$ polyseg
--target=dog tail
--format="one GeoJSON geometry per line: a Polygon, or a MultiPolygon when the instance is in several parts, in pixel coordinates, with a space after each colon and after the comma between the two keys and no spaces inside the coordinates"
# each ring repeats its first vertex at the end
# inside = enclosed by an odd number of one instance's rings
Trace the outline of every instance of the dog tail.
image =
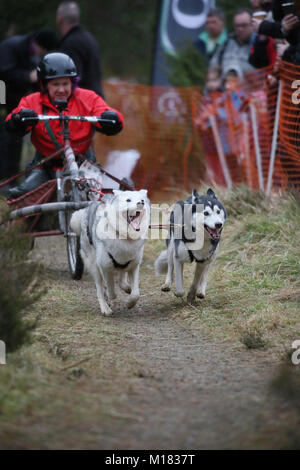
{"type": "Polygon", "coordinates": [[[158,258],[156,260],[154,264],[155,270],[156,275],[164,274],[167,272],[168,264],[168,254],[167,250],[163,250],[165,251],[162,251],[158,258]]]}
{"type": "Polygon", "coordinates": [[[72,231],[76,233],[77,236],[80,236],[81,232],[81,223],[82,219],[85,209],[81,209],[73,213],[70,222],[70,227],[72,231]]]}

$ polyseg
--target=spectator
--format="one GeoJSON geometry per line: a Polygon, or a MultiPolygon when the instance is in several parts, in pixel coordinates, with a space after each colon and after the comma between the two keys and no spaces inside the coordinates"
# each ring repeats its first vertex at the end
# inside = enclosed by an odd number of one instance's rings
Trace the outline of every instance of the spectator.
{"type": "Polygon", "coordinates": [[[282,38],[287,40],[290,45],[285,51],[282,58],[287,61],[292,62],[298,65],[300,64],[300,21],[299,23],[300,5],[296,2],[293,7],[293,2],[287,2],[283,0],[273,0],[272,5],[272,10],[274,22],[268,21],[261,21],[253,18],[253,27],[258,33],[276,38],[282,38]]]}
{"type": "MultiPolygon", "coordinates": [[[[72,146],[89,159],[89,148],[92,137],[92,128],[107,135],[115,135],[123,129],[123,119],[122,115],[108,106],[104,100],[93,91],[77,87],[77,74],[74,62],[68,55],[61,53],[52,53],[45,56],[37,68],[38,78],[41,85],[41,92],[31,94],[22,98],[19,104],[6,119],[6,129],[14,135],[24,135],[30,131],[32,140],[37,152],[34,163],[57,151],[57,147],[63,148],[63,138],[59,121],[51,121],[46,124],[36,121],[37,114],[46,114],[50,116],[58,116],[59,112],[55,104],[55,100],[67,101],[69,114],[74,115],[95,115],[115,122],[108,122],[91,124],[74,121],[70,122],[70,137],[72,146]],[[25,123],[22,118],[30,118],[25,123]]],[[[34,189],[54,176],[54,168],[63,167],[62,157],[58,157],[46,166],[32,170],[22,184],[9,190],[8,195],[10,199],[17,198],[34,189]]]]}
{"type": "Polygon", "coordinates": [[[222,86],[222,71],[220,67],[212,67],[214,68],[209,68],[206,75],[206,78],[204,90],[204,94],[206,94],[223,91],[222,86]]]}
{"type": "Polygon", "coordinates": [[[60,4],[57,10],[57,24],[60,32],[63,36],[59,44],[59,51],[68,54],[74,61],[78,72],[79,80],[79,85],[83,88],[95,91],[99,95],[103,97],[101,81],[101,65],[99,48],[95,38],[80,25],[80,12],[79,7],[76,2],[67,1],[60,4]]]}
{"type": "Polygon", "coordinates": [[[200,52],[205,58],[209,63],[209,61],[215,53],[218,46],[222,46],[226,41],[228,36],[225,26],[225,20],[224,13],[219,9],[212,9],[208,12],[205,26],[205,30],[201,33],[195,43],[195,45],[200,52]]]}
{"type": "Polygon", "coordinates": [[[272,73],[268,75],[267,80],[267,82],[270,87],[273,86],[277,85],[278,81],[278,77],[280,62],[282,58],[284,53],[289,46],[289,44],[286,40],[282,39],[276,39],[275,42],[276,56],[276,60],[273,67],[272,72],[272,73]]]}
{"type": "Polygon", "coordinates": [[[273,0],[272,5],[272,12],[274,20],[275,21],[271,21],[253,18],[252,20],[253,28],[260,34],[266,35],[275,38],[282,38],[287,37],[291,35],[290,39],[292,43],[295,30],[299,23],[299,19],[296,13],[296,6],[295,9],[295,14],[287,13],[287,11],[283,5],[288,3],[289,6],[291,2],[286,2],[283,0],[273,0]]]}
{"type": "Polygon", "coordinates": [[[7,178],[17,173],[19,168],[22,146],[22,137],[12,136],[6,132],[4,123],[5,117],[18,103],[22,96],[30,92],[38,89],[36,66],[39,61],[47,52],[56,48],[57,44],[57,38],[55,32],[50,29],[43,29],[37,33],[24,35],[16,35],[8,38],[0,43],[0,79],[4,81],[6,86],[6,105],[1,105],[0,122],[1,156],[0,163],[0,178],[7,178]]]}
{"type": "Polygon", "coordinates": [[[260,11],[262,10],[261,4],[261,0],[250,0],[251,8],[253,12],[260,11]]]}
{"type": "Polygon", "coordinates": [[[227,92],[229,89],[230,91],[235,90],[238,86],[239,83],[242,76],[241,70],[240,70],[238,66],[234,66],[233,63],[230,68],[227,70],[225,70],[223,76],[224,76],[223,83],[224,88],[227,92]]]}
{"type": "Polygon", "coordinates": [[[252,70],[254,70],[254,68],[249,62],[250,49],[254,41],[255,36],[253,31],[252,22],[252,14],[250,10],[246,9],[240,9],[234,16],[234,34],[229,36],[229,37],[223,46],[219,46],[210,62],[210,66],[220,66],[224,74],[224,69],[228,70],[232,64],[239,67],[243,74],[252,70]]]}
{"type": "Polygon", "coordinates": [[[267,19],[271,21],[273,20],[272,10],[272,6],[273,0],[260,0],[260,10],[265,11],[267,14],[267,19]]]}
{"type": "Polygon", "coordinates": [[[226,92],[220,93],[215,92],[224,90],[222,83],[222,74],[219,68],[219,89],[216,88],[216,73],[218,69],[212,69],[208,71],[206,85],[206,92],[202,100],[198,113],[194,122],[195,126],[199,131],[201,135],[205,154],[206,170],[205,180],[218,184],[225,185],[226,183],[222,167],[217,156],[218,152],[216,144],[216,132],[218,133],[226,160],[234,162],[234,177],[237,182],[241,179],[242,171],[237,157],[240,153],[242,135],[237,132],[233,141],[230,129],[240,128],[240,108],[244,98],[245,93],[241,90],[239,78],[242,74],[238,67],[233,65],[231,69],[225,70],[224,83],[226,92]],[[214,131],[215,124],[217,126],[214,131]]]}
{"type": "Polygon", "coordinates": [[[252,13],[264,11],[266,14],[266,19],[270,20],[274,19],[272,17],[272,0],[250,0],[252,12],[254,12],[252,13]]]}
{"type": "MultiPolygon", "coordinates": [[[[262,68],[270,65],[274,65],[276,60],[276,51],[275,46],[274,39],[268,36],[263,35],[256,33],[255,39],[253,44],[250,50],[249,63],[256,68],[262,68]]],[[[257,19],[262,21],[267,18],[267,12],[263,11],[253,12],[253,25],[255,25],[255,20],[257,19]]]]}

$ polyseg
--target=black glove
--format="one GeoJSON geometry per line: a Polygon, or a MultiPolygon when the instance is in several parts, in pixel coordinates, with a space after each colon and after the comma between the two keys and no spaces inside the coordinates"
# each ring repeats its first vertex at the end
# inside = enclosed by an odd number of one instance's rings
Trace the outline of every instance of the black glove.
{"type": "Polygon", "coordinates": [[[34,126],[36,125],[38,121],[33,120],[23,121],[20,119],[23,117],[27,117],[32,118],[37,117],[37,113],[33,110],[24,108],[17,113],[12,113],[11,117],[5,124],[7,131],[10,132],[18,134],[19,136],[23,136],[29,131],[28,127],[30,126],[34,126]]]}
{"type": "Polygon", "coordinates": [[[38,117],[37,113],[33,110],[24,108],[25,109],[21,109],[17,114],[13,113],[12,116],[13,122],[18,125],[17,123],[21,123],[24,127],[33,126],[35,126],[38,122],[36,118],[38,117]],[[22,118],[26,118],[26,121],[22,121],[22,118]]]}
{"type": "Polygon", "coordinates": [[[114,111],[110,110],[107,110],[102,113],[100,117],[102,119],[114,120],[115,122],[116,123],[108,122],[102,122],[100,123],[102,127],[101,126],[100,132],[101,132],[108,136],[115,135],[119,133],[122,129],[123,127],[122,123],[119,118],[118,114],[114,111]]]}

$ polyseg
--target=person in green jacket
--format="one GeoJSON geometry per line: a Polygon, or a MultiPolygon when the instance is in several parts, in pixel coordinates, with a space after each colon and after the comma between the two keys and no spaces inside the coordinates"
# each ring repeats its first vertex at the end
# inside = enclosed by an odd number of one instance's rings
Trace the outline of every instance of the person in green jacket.
{"type": "Polygon", "coordinates": [[[205,26],[205,30],[201,32],[195,43],[195,45],[199,51],[205,58],[208,64],[214,54],[218,46],[222,46],[226,41],[228,37],[227,31],[225,25],[225,17],[223,11],[219,9],[211,9],[208,13],[205,26]]]}

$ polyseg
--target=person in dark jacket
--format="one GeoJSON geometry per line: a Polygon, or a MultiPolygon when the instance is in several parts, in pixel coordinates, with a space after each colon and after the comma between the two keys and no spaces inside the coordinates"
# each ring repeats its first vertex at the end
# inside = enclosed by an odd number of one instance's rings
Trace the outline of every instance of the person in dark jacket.
{"type": "Polygon", "coordinates": [[[282,58],[287,61],[300,65],[300,0],[292,0],[288,2],[285,0],[273,0],[272,5],[272,11],[274,22],[268,21],[267,20],[263,21],[253,20],[253,26],[258,33],[269,37],[286,39],[290,45],[286,50],[282,58]]]}
{"type": "Polygon", "coordinates": [[[300,11],[300,0],[299,3],[299,12],[297,10],[296,2],[288,2],[285,0],[272,0],[272,13],[274,21],[265,20],[261,21],[253,19],[253,25],[259,34],[261,34],[275,38],[281,38],[289,36],[289,42],[293,43],[297,38],[297,34],[295,37],[295,30],[299,22],[298,14],[300,11]],[[283,5],[288,3],[288,5],[295,3],[295,8],[294,13],[289,13],[283,5]]]}
{"type": "Polygon", "coordinates": [[[257,34],[255,38],[254,42],[250,50],[249,63],[256,68],[263,68],[275,64],[276,60],[276,55],[275,42],[274,38],[257,34]]]}
{"type": "Polygon", "coordinates": [[[0,178],[7,178],[17,173],[19,168],[22,146],[22,138],[17,136],[13,136],[6,132],[4,121],[7,114],[16,107],[21,97],[29,93],[38,89],[36,66],[43,56],[49,51],[55,49],[57,42],[57,38],[55,32],[51,29],[44,29],[34,34],[16,35],[5,40],[0,43],[0,79],[5,83],[6,93],[5,104],[0,106],[0,134],[1,148],[0,171],[0,178]]]}
{"type": "Polygon", "coordinates": [[[60,4],[57,11],[57,24],[62,37],[58,47],[58,51],[65,53],[71,57],[75,63],[78,72],[79,80],[79,86],[83,88],[95,91],[99,95],[103,97],[103,92],[101,82],[102,75],[100,53],[98,45],[94,37],[80,25],[80,11],[76,2],[71,2],[67,1],[60,4]]]}

